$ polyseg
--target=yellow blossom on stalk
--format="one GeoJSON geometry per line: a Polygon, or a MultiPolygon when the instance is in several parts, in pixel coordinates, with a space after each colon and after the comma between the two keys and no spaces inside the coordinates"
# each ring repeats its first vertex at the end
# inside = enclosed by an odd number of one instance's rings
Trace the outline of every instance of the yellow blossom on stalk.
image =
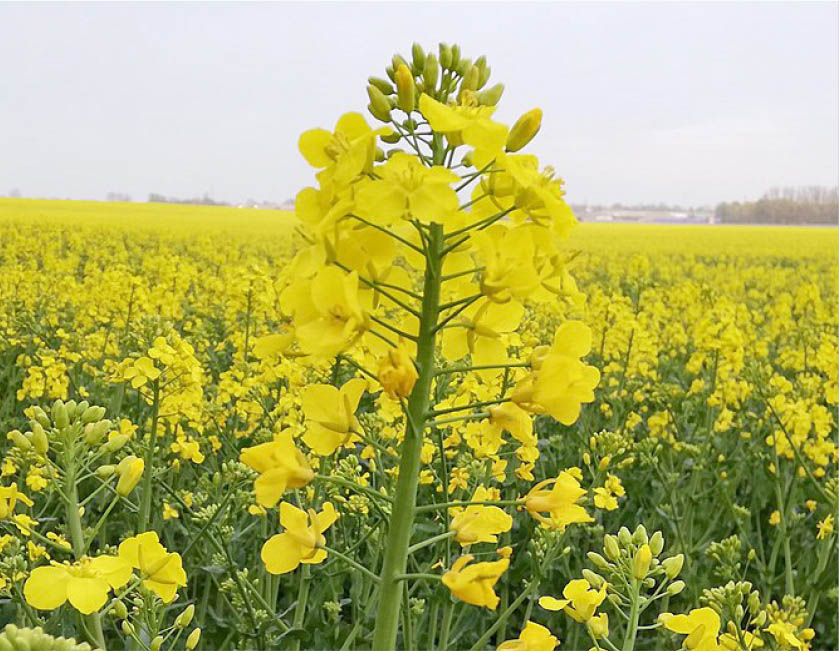
{"type": "Polygon", "coordinates": [[[162,514],[164,520],[175,519],[179,519],[179,514],[178,510],[168,503],[169,502],[164,501],[162,514]]]}
{"type": "MultiPolygon", "coordinates": [[[[473,366],[497,365],[508,361],[507,346],[503,336],[516,330],[520,323],[525,310],[519,302],[511,301],[502,305],[488,300],[479,300],[462,312],[442,334],[442,355],[452,362],[471,354],[473,366]]],[[[477,372],[484,377],[494,377],[502,373],[504,369],[492,369],[477,372]]]]}
{"type": "Polygon", "coordinates": [[[832,514],[829,514],[825,519],[817,523],[818,532],[816,537],[819,541],[827,538],[834,532],[834,518],[832,514]]]}
{"type": "Polygon", "coordinates": [[[579,359],[590,352],[592,338],[590,329],[580,321],[567,321],[557,329],[553,345],[534,359],[534,370],[517,384],[512,395],[512,400],[524,408],[535,413],[548,413],[562,424],[571,425],[579,418],[582,403],[593,402],[594,396],[593,391],[600,379],[600,373],[595,367],[586,365],[579,359]]]}
{"type": "Polygon", "coordinates": [[[517,639],[505,641],[497,647],[497,651],[553,651],[559,643],[559,640],[553,635],[549,629],[535,622],[528,620],[517,639]]]}
{"type": "Polygon", "coordinates": [[[14,510],[18,500],[25,505],[29,507],[33,506],[32,500],[22,493],[17,490],[17,484],[13,483],[7,487],[0,486],[0,519],[5,519],[14,515],[14,510]]]}
{"type": "Polygon", "coordinates": [[[495,153],[500,153],[506,141],[508,131],[507,127],[490,119],[495,110],[494,106],[479,105],[473,94],[465,94],[460,104],[444,104],[423,93],[419,100],[419,109],[435,132],[443,133],[452,145],[459,145],[465,142],[485,152],[482,162],[489,162],[495,153]]]}
{"type": "Polygon", "coordinates": [[[563,591],[564,600],[549,596],[544,596],[539,599],[539,605],[547,610],[555,611],[563,610],[577,622],[586,623],[594,616],[596,610],[602,603],[606,597],[607,586],[604,582],[598,590],[593,589],[587,579],[575,579],[568,582],[563,591]]]}
{"type": "Polygon", "coordinates": [[[187,580],[180,555],[174,552],[169,553],[160,542],[156,532],[149,531],[127,539],[121,542],[118,549],[119,558],[140,572],[144,576],[143,585],[157,595],[166,604],[174,599],[178,588],[186,586],[187,580]]]}
{"type": "Polygon", "coordinates": [[[659,616],[659,620],[665,628],[676,633],[688,635],[683,644],[685,648],[691,651],[716,651],[720,649],[718,638],[721,624],[719,615],[712,609],[708,607],[691,610],[688,614],[675,615],[668,613],[663,613],[659,616]]]}
{"type": "Polygon", "coordinates": [[[742,644],[738,637],[734,629],[733,624],[729,621],[729,632],[721,635],[719,639],[720,648],[726,651],[752,651],[763,647],[764,643],[762,639],[756,635],[748,631],[741,631],[742,637],[742,644]]]}
{"type": "Polygon", "coordinates": [[[129,365],[125,367],[122,373],[122,379],[129,381],[132,387],[136,389],[141,387],[150,381],[153,381],[159,378],[161,374],[161,370],[155,366],[154,362],[150,357],[142,356],[129,365]]]}
{"type": "Polygon", "coordinates": [[[376,167],[377,179],[361,184],[356,200],[356,211],[360,217],[380,226],[389,226],[400,221],[415,219],[426,224],[433,222],[442,223],[457,212],[459,204],[457,196],[451,184],[461,180],[456,174],[442,166],[427,167],[416,157],[405,153],[397,152],[391,156],[385,164],[376,167]]]}
{"type": "Polygon", "coordinates": [[[792,622],[781,620],[780,619],[771,623],[765,630],[773,636],[778,644],[783,648],[795,649],[801,651],[807,651],[809,648],[808,642],[815,636],[815,632],[811,629],[807,628],[799,632],[798,627],[792,622]]]}
{"type": "Polygon", "coordinates": [[[76,563],[56,563],[35,568],[26,581],[23,588],[24,596],[28,604],[39,610],[54,610],[68,601],[75,609],[84,614],[89,614],[97,611],[105,605],[110,591],[121,587],[128,583],[132,574],[132,566],[120,557],[103,555],[95,558],[84,557],[76,563]]]}
{"type": "Polygon", "coordinates": [[[254,490],[257,502],[263,507],[274,507],[287,489],[302,488],[314,478],[314,474],[305,456],[295,445],[291,430],[283,430],[273,441],[244,449],[240,456],[240,461],[260,474],[254,483],[254,490]]]}
{"type": "Polygon", "coordinates": [[[769,524],[773,526],[777,526],[781,520],[781,516],[779,510],[774,510],[770,515],[769,520],[769,524]]]}
{"type": "Polygon", "coordinates": [[[526,496],[524,505],[527,511],[544,525],[564,530],[568,524],[590,522],[594,520],[578,502],[587,492],[581,487],[577,478],[572,475],[570,471],[562,471],[557,478],[545,480],[535,485],[526,496]],[[548,513],[548,517],[541,515],[541,513],[548,513]]]}
{"type": "Polygon", "coordinates": [[[388,129],[372,130],[360,113],[348,112],[337,121],[334,132],[319,128],[309,130],[303,133],[299,140],[299,150],[310,165],[324,170],[317,175],[322,184],[346,185],[372,165],[375,151],[375,139],[377,135],[390,132],[388,129]]]}
{"type": "Polygon", "coordinates": [[[360,400],[367,387],[366,379],[355,378],[350,380],[339,389],[330,385],[315,385],[304,388],[301,396],[302,408],[307,420],[307,428],[302,440],[317,454],[323,456],[330,455],[340,446],[350,441],[354,433],[362,431],[355,414],[360,400]]]}
{"type": "Polygon", "coordinates": [[[325,502],[319,514],[310,508],[308,513],[286,502],[281,502],[279,520],[285,531],[270,538],[262,547],[261,556],[268,572],[272,574],[283,574],[293,571],[301,564],[319,564],[328,556],[323,546],[326,540],[322,533],[338,519],[339,515],[330,502],[325,502]]]}
{"type": "Polygon", "coordinates": [[[608,474],[603,486],[594,489],[594,505],[598,508],[610,511],[618,509],[618,504],[617,497],[625,496],[625,490],[619,478],[612,474],[608,474]]]}
{"type": "Polygon", "coordinates": [[[470,554],[457,559],[450,570],[443,575],[442,581],[454,596],[467,603],[495,610],[500,600],[494,591],[494,585],[509,566],[509,561],[506,557],[496,561],[473,563],[474,556],[470,554]]]}
{"type": "Polygon", "coordinates": [[[274,358],[286,351],[293,342],[293,334],[271,334],[260,337],[254,340],[253,344],[252,353],[259,359],[265,359],[274,358]]]}
{"type": "Polygon", "coordinates": [[[292,283],[283,293],[281,297],[286,309],[292,314],[296,327],[295,334],[303,352],[314,356],[329,358],[350,346],[369,326],[369,317],[359,294],[357,272],[346,273],[332,265],[320,269],[311,281],[292,283]]]}
{"type": "Polygon", "coordinates": [[[120,462],[117,467],[116,472],[119,477],[116,489],[117,493],[122,496],[126,496],[131,493],[139,482],[143,474],[145,466],[145,461],[130,454],[120,462]]]}
{"type": "Polygon", "coordinates": [[[395,348],[389,348],[379,367],[378,378],[386,394],[395,399],[400,398],[406,398],[411,392],[418,377],[416,368],[405,344],[401,343],[395,348]]]}
{"type": "Polygon", "coordinates": [[[537,440],[533,433],[533,421],[530,415],[513,402],[506,402],[499,405],[491,406],[488,410],[490,414],[489,423],[490,428],[498,432],[498,436],[503,429],[511,433],[516,440],[525,445],[535,446],[537,440]]]}
{"type": "MultiPolygon", "coordinates": [[[[497,534],[510,530],[512,526],[512,517],[496,506],[473,504],[464,508],[454,507],[449,510],[452,516],[450,530],[456,532],[455,539],[464,546],[482,542],[497,543],[497,534]]],[[[476,502],[491,501],[490,491],[485,486],[479,486],[473,495],[471,501],[476,502]]]]}
{"type": "Polygon", "coordinates": [[[532,295],[539,287],[542,281],[539,273],[534,266],[536,246],[532,229],[524,227],[512,228],[497,222],[488,228],[472,232],[470,237],[475,249],[476,258],[484,267],[480,276],[482,293],[495,302],[505,303],[513,298],[523,300],[532,295]]]}

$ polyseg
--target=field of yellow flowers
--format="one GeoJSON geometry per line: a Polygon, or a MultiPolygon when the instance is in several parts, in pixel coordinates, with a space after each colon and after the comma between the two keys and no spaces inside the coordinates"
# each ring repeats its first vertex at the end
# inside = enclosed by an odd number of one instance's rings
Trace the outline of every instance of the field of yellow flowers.
{"type": "Polygon", "coordinates": [[[333,132],[317,128],[301,137],[301,152],[318,171],[318,185],[297,195],[297,214],[216,207],[0,199],[0,420],[3,450],[0,486],[0,625],[0,649],[498,649],[510,651],[599,650],[836,649],[837,607],[837,234],[835,229],[577,224],[551,172],[538,173],[518,150],[535,134],[541,114],[526,115],[509,131],[489,119],[484,60],[464,66],[448,45],[436,56],[414,49],[412,62],[394,59],[386,80],[371,78],[371,113],[397,130],[372,130],[360,114],[344,115],[333,132]],[[380,156],[375,145],[401,139],[416,150],[380,156]],[[445,103],[449,88],[461,88],[459,104],[445,103]],[[465,142],[472,159],[452,158],[465,142]]]}

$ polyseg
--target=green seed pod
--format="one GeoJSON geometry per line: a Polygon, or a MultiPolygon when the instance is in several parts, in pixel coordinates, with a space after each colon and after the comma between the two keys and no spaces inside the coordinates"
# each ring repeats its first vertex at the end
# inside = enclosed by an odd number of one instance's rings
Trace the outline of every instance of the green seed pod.
{"type": "Polygon", "coordinates": [[[620,558],[620,549],[618,541],[615,536],[607,534],[604,538],[604,551],[608,559],[615,561],[620,558]]]}
{"type": "Polygon", "coordinates": [[[422,47],[417,43],[412,44],[412,70],[415,75],[420,75],[423,71],[425,60],[425,53],[422,47]]]}
{"type": "Polygon", "coordinates": [[[439,75],[439,65],[437,59],[433,54],[429,54],[426,58],[423,70],[423,75],[424,87],[427,93],[431,94],[435,91],[439,75]]]}
{"type": "Polygon", "coordinates": [[[654,556],[658,556],[663,550],[664,542],[663,536],[660,531],[656,531],[651,537],[649,542],[651,550],[654,556]]]}
{"type": "Polygon", "coordinates": [[[481,105],[490,106],[494,106],[498,104],[503,94],[504,88],[504,84],[497,84],[477,94],[478,101],[481,105]]]}
{"type": "Polygon", "coordinates": [[[63,429],[69,425],[69,417],[64,403],[60,400],[56,400],[52,407],[52,420],[56,428],[63,429]]]}
{"type": "Polygon", "coordinates": [[[391,121],[390,112],[391,108],[388,100],[379,88],[371,84],[367,88],[368,97],[370,98],[370,103],[368,107],[369,112],[377,119],[386,123],[391,121]]]}
{"type": "Polygon", "coordinates": [[[443,70],[447,70],[451,67],[452,63],[452,50],[449,46],[444,43],[440,43],[440,64],[443,68],[443,70]]]}
{"type": "Polygon", "coordinates": [[[676,595],[683,591],[686,585],[684,581],[678,580],[668,585],[667,589],[667,593],[672,596],[676,595]]]}
{"type": "Polygon", "coordinates": [[[401,64],[396,70],[396,79],[397,95],[398,99],[397,104],[400,109],[407,113],[413,111],[415,100],[415,87],[413,75],[407,65],[401,64]]]}
{"type": "Polygon", "coordinates": [[[395,89],[391,83],[386,80],[376,77],[368,77],[368,83],[374,86],[380,90],[383,94],[387,95],[391,95],[395,93],[395,89]]]}
{"type": "Polygon", "coordinates": [[[674,579],[681,571],[684,561],[684,555],[680,553],[675,556],[667,558],[662,562],[662,566],[668,579],[674,579]]]}

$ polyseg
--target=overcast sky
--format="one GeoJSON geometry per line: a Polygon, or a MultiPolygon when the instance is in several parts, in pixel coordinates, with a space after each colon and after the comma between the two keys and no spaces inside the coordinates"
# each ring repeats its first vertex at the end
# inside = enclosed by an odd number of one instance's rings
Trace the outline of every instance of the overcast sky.
{"type": "Polygon", "coordinates": [[[296,150],[299,133],[314,126],[331,127],[342,112],[366,107],[365,79],[372,74],[381,76],[394,51],[408,53],[413,40],[434,48],[440,40],[460,43],[466,57],[488,56],[494,81],[507,84],[497,116],[511,124],[522,111],[538,106],[545,111],[542,132],[529,149],[565,177],[570,200],[581,203],[648,202],[699,205],[760,196],[771,185],[836,184],[839,168],[837,37],[839,4],[553,4],[475,3],[310,4],[0,4],[0,195],[16,187],[26,196],[102,199],[108,191],[124,192],[141,201],[151,192],[184,197],[208,193],[217,200],[285,200],[312,182],[312,173],[296,150]]]}

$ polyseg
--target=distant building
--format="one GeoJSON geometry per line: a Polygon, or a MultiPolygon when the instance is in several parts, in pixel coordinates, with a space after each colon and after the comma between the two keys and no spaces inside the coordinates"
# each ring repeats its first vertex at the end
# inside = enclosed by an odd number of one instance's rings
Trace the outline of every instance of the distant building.
{"type": "Polygon", "coordinates": [[[705,224],[713,223],[713,211],[707,210],[686,210],[615,208],[579,207],[574,210],[576,215],[581,221],[604,222],[640,223],[705,224]]]}

